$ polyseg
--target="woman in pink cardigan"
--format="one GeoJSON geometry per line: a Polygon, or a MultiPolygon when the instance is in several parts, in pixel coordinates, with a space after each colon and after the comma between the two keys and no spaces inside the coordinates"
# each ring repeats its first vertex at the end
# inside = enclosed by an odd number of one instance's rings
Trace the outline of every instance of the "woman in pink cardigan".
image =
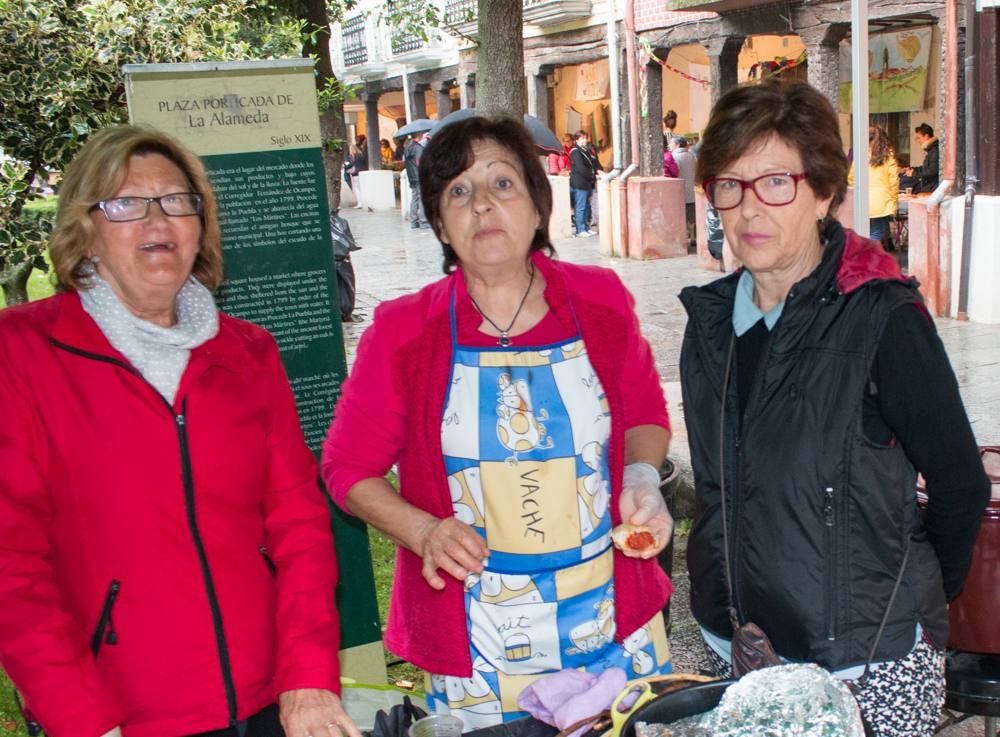
{"type": "Polygon", "coordinates": [[[445,127],[427,147],[420,165],[423,205],[443,248],[445,277],[415,293],[381,304],[362,339],[324,448],[323,475],[338,505],[394,538],[400,547],[385,642],[389,649],[427,671],[426,694],[432,711],[460,716],[468,730],[524,716],[516,699],[537,677],[569,667],[597,673],[615,665],[634,677],[670,672],[669,650],[660,611],[672,588],[654,558],[670,539],[673,523],[660,495],[658,469],[669,445],[669,419],[650,349],[640,334],[631,296],[612,271],[554,261],[547,230],[552,194],[528,133],[516,120],[474,118],[445,127]],[[612,528],[623,523],[644,527],[648,545],[623,551],[612,545],[612,528]],[[400,493],[383,478],[394,463],[398,464],[400,493]]]}

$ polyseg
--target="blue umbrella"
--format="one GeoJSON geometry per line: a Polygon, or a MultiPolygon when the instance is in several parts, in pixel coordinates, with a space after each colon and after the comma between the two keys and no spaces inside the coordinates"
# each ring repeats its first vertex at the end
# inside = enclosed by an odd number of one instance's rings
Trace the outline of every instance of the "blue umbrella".
{"type": "Polygon", "coordinates": [[[435,121],[425,118],[418,118],[403,126],[397,130],[393,137],[400,138],[411,135],[415,135],[429,130],[435,125],[435,121]]]}
{"type": "MultiPolygon", "coordinates": [[[[563,149],[561,143],[552,131],[539,119],[530,115],[525,115],[523,121],[537,148],[543,153],[561,153],[563,149]]],[[[430,135],[433,136],[446,126],[459,121],[474,117],[477,113],[475,108],[464,108],[450,113],[444,118],[436,122],[430,130],[430,135]]]]}

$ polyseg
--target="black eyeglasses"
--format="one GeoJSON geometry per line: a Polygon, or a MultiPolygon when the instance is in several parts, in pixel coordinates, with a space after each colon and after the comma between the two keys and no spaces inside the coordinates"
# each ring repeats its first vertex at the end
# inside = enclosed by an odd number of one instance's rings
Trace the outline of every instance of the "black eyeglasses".
{"type": "Polygon", "coordinates": [[[99,201],[90,210],[99,209],[104,213],[107,220],[113,222],[126,222],[144,219],[148,216],[151,203],[156,202],[165,216],[180,217],[196,215],[202,213],[203,198],[200,194],[189,192],[175,192],[156,197],[120,197],[99,201]]]}
{"type": "Polygon", "coordinates": [[[746,180],[724,177],[707,179],[703,183],[703,188],[710,203],[718,210],[728,210],[741,205],[746,190],[751,188],[762,203],[773,206],[780,206],[790,204],[796,198],[798,182],[809,177],[805,171],[801,173],[772,173],[763,175],[752,180],[746,180]]]}

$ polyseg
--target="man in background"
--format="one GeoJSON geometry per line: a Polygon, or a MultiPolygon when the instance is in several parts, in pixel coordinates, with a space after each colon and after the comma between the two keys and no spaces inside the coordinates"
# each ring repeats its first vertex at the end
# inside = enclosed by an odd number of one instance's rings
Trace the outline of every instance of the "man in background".
{"type": "Polygon", "coordinates": [[[930,193],[935,190],[939,182],[939,141],[934,135],[934,130],[930,125],[923,123],[915,128],[915,135],[925,154],[923,164],[917,167],[910,167],[906,170],[907,174],[915,178],[914,192],[930,193]]]}
{"type": "Polygon", "coordinates": [[[672,155],[679,172],[678,177],[684,180],[685,211],[689,248],[694,244],[696,223],[695,214],[695,193],[694,189],[696,172],[697,158],[693,152],[689,150],[687,139],[682,136],[674,136],[672,140],[672,155]]]}
{"type": "Polygon", "coordinates": [[[424,148],[423,142],[426,134],[422,132],[411,137],[411,141],[406,147],[403,156],[405,170],[410,190],[409,218],[411,228],[416,229],[423,227],[430,228],[429,224],[425,217],[421,199],[419,180],[419,164],[424,148]]]}

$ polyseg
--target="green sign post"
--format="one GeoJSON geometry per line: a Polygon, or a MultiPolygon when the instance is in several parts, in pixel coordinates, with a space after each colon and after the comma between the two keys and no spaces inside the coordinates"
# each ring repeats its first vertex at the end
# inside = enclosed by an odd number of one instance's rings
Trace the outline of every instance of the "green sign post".
{"type": "MultiPolygon", "coordinates": [[[[184,142],[203,159],[219,201],[226,279],[219,295],[220,309],[266,327],[276,338],[294,392],[301,423],[310,448],[318,455],[346,370],[345,355],[330,231],[312,61],[305,59],[271,61],[185,64],[125,65],[124,70],[131,121],[161,129],[184,142]]],[[[335,509],[334,524],[340,579],[336,594],[342,625],[341,657],[345,674],[360,681],[385,682],[385,668],[366,529],[363,524],[335,509]]]]}

